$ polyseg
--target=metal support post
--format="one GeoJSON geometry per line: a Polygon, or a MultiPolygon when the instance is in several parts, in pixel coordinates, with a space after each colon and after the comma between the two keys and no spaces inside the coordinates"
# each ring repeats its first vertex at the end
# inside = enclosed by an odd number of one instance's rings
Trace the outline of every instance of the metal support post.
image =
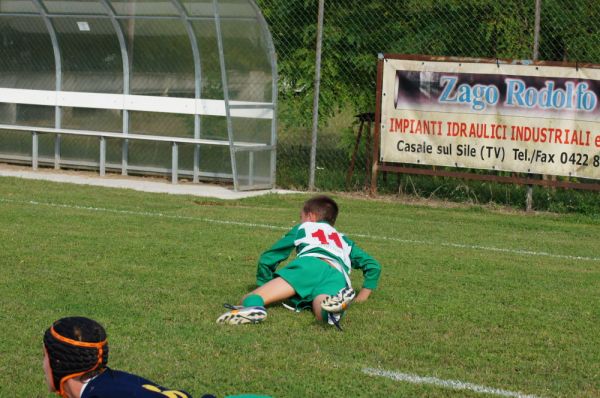
{"type": "Polygon", "coordinates": [[[37,171],[38,167],[38,154],[39,142],[38,133],[34,131],[33,133],[32,131],[32,169],[37,171]]]}
{"type": "Polygon", "coordinates": [[[101,177],[105,177],[106,154],[106,138],[102,136],[98,138],[100,138],[100,144],[99,173],[101,177]]]}
{"type": "Polygon", "coordinates": [[[60,134],[56,134],[54,144],[54,168],[58,170],[59,168],[60,170],[60,160],[61,136],[60,134]]]}
{"type": "Polygon", "coordinates": [[[253,151],[249,151],[249,177],[248,184],[251,186],[255,185],[254,184],[254,170],[255,164],[254,157],[254,153],[253,151]]]}
{"type": "Polygon", "coordinates": [[[199,180],[200,160],[200,145],[195,145],[194,148],[194,153],[193,174],[193,182],[198,184],[199,180]]]}
{"type": "Polygon", "coordinates": [[[178,180],[178,146],[176,142],[173,142],[172,145],[172,184],[177,184],[178,180]]]}

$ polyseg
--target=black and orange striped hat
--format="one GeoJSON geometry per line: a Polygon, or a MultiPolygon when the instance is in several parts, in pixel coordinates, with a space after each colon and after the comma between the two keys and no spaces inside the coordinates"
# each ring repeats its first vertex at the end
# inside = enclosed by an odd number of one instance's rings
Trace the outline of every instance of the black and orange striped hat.
{"type": "Polygon", "coordinates": [[[105,329],[99,323],[91,319],[83,317],[67,317],[55,321],[51,327],[46,330],[44,337],[44,346],[48,355],[54,388],[61,396],[65,396],[64,389],[64,383],[69,379],[90,373],[102,372],[106,367],[108,359],[108,346],[105,329]]]}

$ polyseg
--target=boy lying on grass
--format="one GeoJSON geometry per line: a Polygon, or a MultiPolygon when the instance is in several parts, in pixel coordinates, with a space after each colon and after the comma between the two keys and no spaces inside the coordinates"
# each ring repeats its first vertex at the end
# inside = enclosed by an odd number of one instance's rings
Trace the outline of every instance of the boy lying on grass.
{"type": "Polygon", "coordinates": [[[267,317],[265,305],[289,299],[297,310],[311,308],[317,320],[326,322],[341,329],[339,322],[345,310],[352,301],[361,302],[366,300],[377,286],[381,271],[380,264],[349,239],[334,228],[338,213],[338,204],[328,196],[317,196],[305,201],[301,213],[301,223],[295,226],[282,238],[260,256],[257,271],[257,283],[259,287],[244,297],[241,306],[226,305],[230,310],[217,319],[218,323],[233,324],[260,323],[267,317]],[[361,269],[364,276],[364,283],[357,296],[351,285],[349,275],[352,268],[361,269]],[[296,258],[280,269],[276,270],[279,264],[288,258],[294,248],[296,252],[296,258]]]}

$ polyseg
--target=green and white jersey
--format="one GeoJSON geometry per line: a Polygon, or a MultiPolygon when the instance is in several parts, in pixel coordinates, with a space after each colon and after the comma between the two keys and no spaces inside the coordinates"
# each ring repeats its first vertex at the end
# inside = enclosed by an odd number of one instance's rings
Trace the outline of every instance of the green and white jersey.
{"type": "Polygon", "coordinates": [[[298,257],[310,256],[326,259],[347,277],[352,268],[362,270],[364,278],[363,288],[376,289],[382,268],[379,263],[356,245],[353,241],[326,222],[306,222],[295,226],[269,249],[260,256],[257,268],[257,284],[261,286],[273,278],[278,265],[289,257],[292,251],[296,251],[298,257]]]}
{"type": "Polygon", "coordinates": [[[342,271],[348,274],[351,272],[351,264],[350,257],[351,247],[343,238],[343,234],[339,233],[335,228],[326,223],[306,222],[299,226],[296,240],[294,242],[297,252],[297,257],[310,256],[326,259],[339,265],[343,266],[342,271]]]}

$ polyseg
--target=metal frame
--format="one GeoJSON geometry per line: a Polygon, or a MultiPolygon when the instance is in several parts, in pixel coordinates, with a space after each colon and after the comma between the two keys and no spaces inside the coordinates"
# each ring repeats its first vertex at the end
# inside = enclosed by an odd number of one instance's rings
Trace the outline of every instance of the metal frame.
{"type": "MultiPolygon", "coordinates": [[[[191,24],[189,21],[189,16],[185,9],[178,0],[170,0],[182,17],[191,45],[194,62],[195,84],[195,99],[201,99],[201,83],[202,79],[201,60],[200,52],[195,33],[191,24]]],[[[193,182],[197,183],[199,179],[200,157],[200,147],[198,144],[194,149],[193,182]]],[[[194,138],[198,139],[201,138],[201,122],[200,115],[196,114],[194,116],[194,138]]]]}
{"type": "MultiPolygon", "coordinates": [[[[213,0],[213,16],[190,16],[180,0],[169,0],[178,15],[118,15],[110,0],[97,0],[106,14],[70,14],[49,12],[41,0],[31,0],[39,13],[6,13],[1,15],[21,16],[42,18],[50,36],[54,54],[56,83],[54,95],[47,96],[39,103],[30,98],[49,92],[42,90],[24,90],[0,88],[0,101],[51,106],[55,107],[55,118],[54,129],[8,125],[0,125],[0,130],[32,131],[32,167],[37,168],[40,163],[38,153],[39,134],[46,133],[55,135],[54,167],[73,166],[73,161],[60,159],[61,135],[97,136],[100,141],[99,167],[100,175],[104,175],[106,167],[106,139],[118,138],[122,140],[121,174],[127,175],[129,170],[141,169],[128,164],[128,143],[130,139],[141,139],[151,141],[168,141],[172,143],[172,161],[171,168],[172,182],[176,182],[178,171],[178,145],[184,143],[194,143],[193,181],[198,183],[200,175],[215,174],[200,171],[200,145],[228,145],[230,153],[231,173],[235,190],[271,187],[275,185],[276,165],[276,118],[277,80],[275,48],[265,20],[254,0],[247,1],[256,13],[256,17],[220,16],[219,0],[213,0]],[[131,62],[126,33],[120,21],[130,19],[163,20],[179,20],[184,24],[190,43],[194,64],[194,101],[186,98],[137,96],[131,95],[131,62]],[[71,93],[62,91],[62,67],[60,43],[52,19],[57,17],[82,18],[99,18],[110,19],[120,46],[123,74],[123,94],[71,93]],[[221,24],[222,20],[255,21],[259,24],[267,46],[272,78],[272,97],[269,103],[251,103],[230,100],[221,24]],[[144,135],[145,139],[130,133],[130,123],[129,114],[130,110],[190,114],[194,114],[194,139],[167,137],[144,135]],[[219,61],[224,99],[220,101],[202,99],[202,73],[200,47],[192,24],[194,20],[214,21],[216,30],[219,61]],[[96,132],[62,129],[62,107],[77,107],[105,109],[119,109],[122,113],[122,132],[96,132]],[[250,144],[235,141],[234,136],[232,117],[257,117],[271,119],[270,143],[266,144],[250,144]],[[228,141],[202,140],[202,114],[224,116],[226,120],[228,141]],[[271,150],[269,184],[260,184],[253,174],[255,151],[271,150]],[[241,151],[249,151],[249,167],[248,184],[240,184],[236,154],[241,151]],[[122,105],[101,106],[112,102],[122,105]]],[[[0,155],[0,159],[11,158],[11,155],[0,155]]],[[[81,165],[91,162],[81,161],[81,165]]],[[[218,173],[220,177],[226,174],[218,173]]],[[[156,170],[161,168],[148,168],[156,170]]]]}
{"type": "Polygon", "coordinates": [[[213,0],[213,10],[215,18],[215,23],[219,56],[219,60],[221,71],[221,76],[226,113],[226,121],[228,137],[230,145],[230,154],[232,174],[234,175],[234,188],[237,192],[239,188],[239,181],[237,175],[237,167],[233,137],[233,127],[231,117],[228,82],[225,63],[223,39],[221,29],[221,22],[219,10],[218,0],[213,0]]]}
{"type": "MultiPolygon", "coordinates": [[[[48,15],[48,12],[43,4],[40,0],[32,0],[32,1],[42,17],[48,30],[51,41],[53,47],[55,63],[55,72],[56,76],[55,87],[57,92],[61,91],[62,87],[62,68],[61,53],[57,35],[53,24],[48,15]]],[[[54,159],[54,169],[60,169],[60,155],[61,137],[58,133],[55,138],[54,159]]],[[[62,124],[62,110],[60,106],[56,105],[55,108],[55,128],[60,129],[62,124]]]]}
{"type": "MultiPolygon", "coordinates": [[[[0,88],[0,102],[49,106],[74,107],[102,109],[141,111],[192,115],[197,114],[201,115],[226,116],[225,100],[216,100],[174,97],[162,97],[142,95],[132,95],[85,92],[76,92],[41,90],[0,88]]],[[[262,103],[239,101],[230,101],[231,116],[236,117],[245,117],[261,119],[272,119],[274,106],[270,103],[262,103]]]]}
{"type": "MultiPolygon", "coordinates": [[[[121,26],[116,18],[116,13],[111,4],[106,0],[100,0],[100,1],[106,10],[117,35],[120,46],[123,68],[123,94],[126,95],[130,93],[130,60],[124,33],[121,26]]],[[[126,139],[122,141],[122,161],[121,174],[123,175],[127,175],[128,157],[128,140],[126,139]]],[[[124,108],[122,118],[122,129],[123,135],[129,135],[129,111],[124,108]]]]}
{"type": "MultiPolygon", "coordinates": [[[[185,144],[223,146],[229,146],[229,142],[222,140],[199,139],[159,136],[142,134],[130,134],[126,136],[117,132],[105,132],[85,130],[64,129],[44,128],[40,127],[32,128],[28,126],[6,125],[0,124],[0,130],[7,130],[17,132],[32,133],[32,155],[30,159],[33,168],[36,170],[39,164],[38,143],[40,134],[68,135],[77,136],[97,137],[100,143],[98,164],[100,177],[106,175],[106,139],[135,140],[157,142],[169,142],[172,146],[172,157],[170,173],[172,183],[176,185],[180,173],[178,165],[178,148],[180,144],[185,144]]],[[[245,142],[237,142],[236,145],[249,151],[264,151],[273,149],[271,145],[245,142]]],[[[130,169],[153,171],[164,170],[157,168],[150,168],[138,167],[130,169]]],[[[93,163],[87,162],[81,162],[85,166],[89,166],[93,163]]],[[[23,160],[23,157],[18,156],[13,159],[23,160]]],[[[227,175],[223,173],[219,173],[220,178],[227,175]]],[[[79,163],[71,161],[71,164],[77,165],[79,163]]],[[[205,176],[217,174],[205,173],[205,176]]]]}
{"type": "Polygon", "coordinates": [[[276,150],[277,146],[277,106],[278,90],[277,85],[278,79],[277,66],[276,62],[277,58],[275,46],[270,31],[267,29],[268,25],[262,13],[255,2],[250,3],[257,13],[258,17],[261,22],[261,27],[266,38],[271,62],[272,78],[273,79],[271,100],[273,105],[273,113],[271,131],[271,145],[273,149],[271,152],[271,171],[270,169],[271,177],[271,181],[276,181],[276,160],[277,154],[276,150]]]}

